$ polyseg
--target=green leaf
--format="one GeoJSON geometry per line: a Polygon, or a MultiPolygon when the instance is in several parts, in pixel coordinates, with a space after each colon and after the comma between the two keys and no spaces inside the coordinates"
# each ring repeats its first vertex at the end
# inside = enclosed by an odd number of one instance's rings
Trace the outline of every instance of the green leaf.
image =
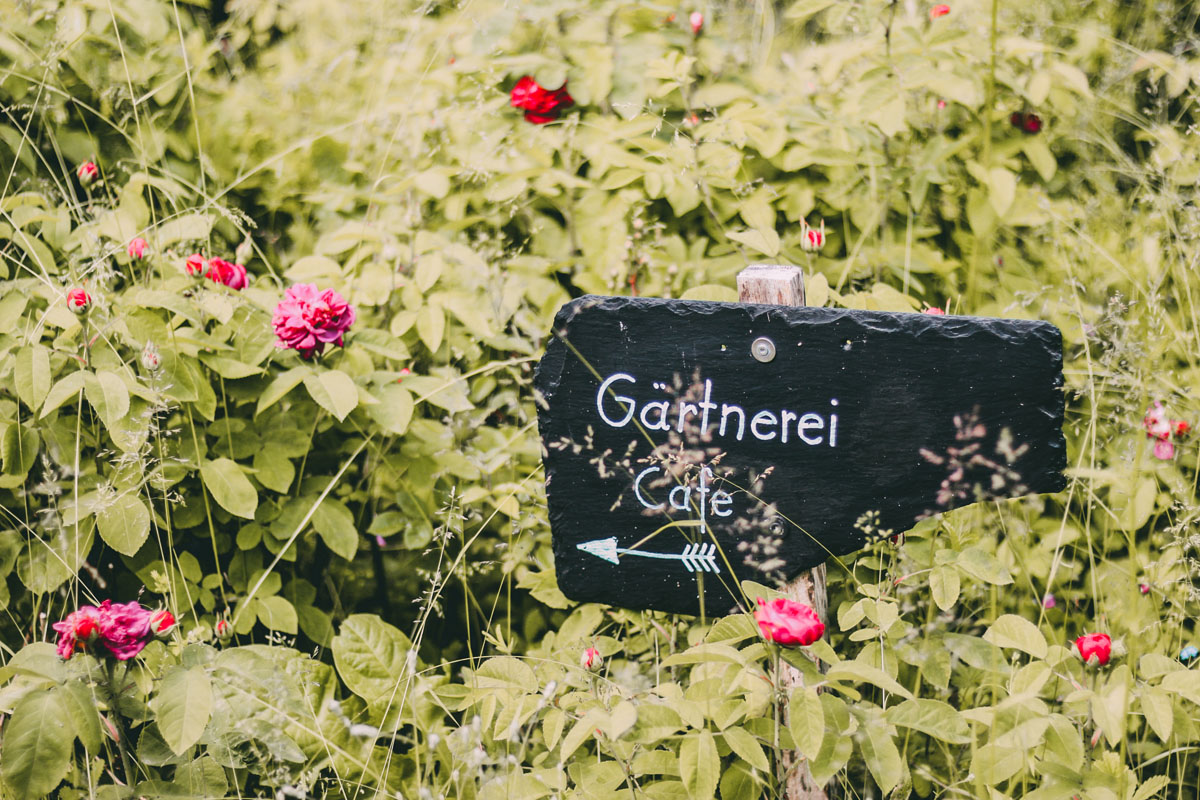
{"type": "Polygon", "coordinates": [[[99,370],[93,375],[85,375],[85,396],[104,422],[106,428],[112,429],[118,427],[130,410],[130,395],[125,382],[114,372],[107,370],[99,370]]]}
{"type": "Polygon", "coordinates": [[[70,716],[63,694],[52,689],[29,693],[18,703],[4,726],[3,746],[0,750],[0,773],[11,792],[13,800],[31,800],[45,796],[60,783],[71,765],[71,750],[74,734],[69,724],[70,716]]]}
{"type": "Polygon", "coordinates": [[[859,682],[865,682],[912,700],[912,693],[893,678],[880,669],[858,661],[843,661],[830,667],[827,676],[833,680],[849,680],[859,682]]]}
{"type": "Polygon", "coordinates": [[[915,699],[906,701],[890,708],[885,713],[886,720],[896,726],[914,729],[933,737],[952,744],[967,744],[970,740],[970,729],[965,719],[952,707],[944,702],[928,699],[915,699]]]}
{"type": "Polygon", "coordinates": [[[115,500],[97,513],[96,517],[97,525],[101,538],[114,549],[127,556],[134,556],[149,536],[151,519],[150,513],[143,501],[133,493],[119,495],[115,500]]]}
{"type": "Polygon", "coordinates": [[[752,766],[765,772],[769,770],[769,763],[760,743],[754,736],[741,727],[731,726],[723,731],[723,736],[726,743],[741,759],[752,766]]]}
{"type": "Polygon", "coordinates": [[[1024,618],[1013,614],[1000,616],[985,633],[982,639],[1003,648],[1015,648],[1038,658],[1045,658],[1047,651],[1047,645],[1044,635],[1040,632],[1035,624],[1024,618]]]}
{"type": "Polygon", "coordinates": [[[51,388],[51,371],[48,348],[39,343],[20,348],[16,353],[13,376],[14,388],[18,397],[35,413],[40,408],[51,388]]]}
{"type": "Polygon", "coordinates": [[[48,593],[76,574],[83,565],[94,541],[95,520],[90,516],[80,520],[76,525],[66,524],[51,536],[31,540],[26,551],[19,556],[16,567],[18,576],[27,589],[36,593],[48,593]]]}
{"type": "Polygon", "coordinates": [[[969,575],[979,580],[996,585],[1007,585],[1013,583],[1013,579],[1004,565],[993,556],[975,545],[962,551],[956,561],[957,566],[969,575]]]}
{"type": "Polygon", "coordinates": [[[259,598],[257,602],[256,612],[260,622],[269,629],[282,632],[294,636],[298,630],[298,615],[293,605],[286,598],[276,595],[259,598]]]}
{"type": "Polygon", "coordinates": [[[957,601],[960,591],[960,579],[958,571],[952,565],[934,567],[930,575],[930,588],[933,599],[939,608],[944,611],[948,611],[957,601]]]}
{"type": "Polygon", "coordinates": [[[775,230],[770,228],[756,228],[740,231],[735,231],[727,233],[729,239],[736,241],[757,252],[770,257],[778,255],[780,248],[780,239],[775,230]]]}
{"type": "Polygon", "coordinates": [[[295,477],[295,468],[288,456],[288,449],[276,443],[268,442],[261,447],[254,455],[253,466],[255,470],[255,478],[266,487],[280,493],[288,492],[295,477]]]}
{"type": "Polygon", "coordinates": [[[157,726],[164,740],[175,754],[182,754],[200,739],[211,717],[213,700],[210,680],[203,667],[173,667],[166,672],[150,705],[156,716],[157,726]]]}
{"type": "Polygon", "coordinates": [[[247,519],[253,519],[258,503],[258,495],[253,485],[235,462],[227,458],[219,458],[215,460],[204,460],[201,465],[201,475],[204,483],[217,503],[228,512],[236,516],[247,519]]]}
{"type": "Polygon", "coordinates": [[[1169,740],[1172,732],[1174,719],[1171,700],[1167,694],[1157,689],[1147,687],[1143,689],[1139,698],[1140,707],[1144,717],[1156,736],[1164,743],[1169,740]]]}
{"type": "Polygon", "coordinates": [[[97,707],[97,698],[93,690],[80,680],[70,680],[58,686],[53,690],[60,693],[71,720],[73,729],[80,742],[88,753],[95,754],[99,752],[102,743],[101,722],[97,707]]]}
{"type": "Polygon", "coordinates": [[[1057,167],[1057,163],[1044,138],[1039,136],[1025,138],[1022,147],[1028,159],[1043,180],[1048,182],[1054,177],[1057,167]]]}
{"type": "Polygon", "coordinates": [[[684,738],[680,747],[679,760],[680,775],[689,798],[693,800],[711,800],[715,795],[720,775],[720,761],[715,741],[711,732],[705,729],[694,735],[689,735],[684,738]]]}
{"type": "Polygon", "coordinates": [[[202,240],[207,239],[213,227],[213,219],[206,215],[198,213],[189,213],[164,222],[158,226],[155,236],[157,245],[161,247],[181,241],[202,240]]]}
{"type": "Polygon", "coordinates": [[[265,410],[275,404],[313,372],[312,368],[308,366],[300,366],[281,373],[263,390],[259,397],[255,412],[255,417],[265,410]]]}
{"type": "Polygon", "coordinates": [[[1016,748],[993,745],[985,745],[976,751],[971,763],[971,771],[975,774],[976,778],[988,785],[994,785],[1010,778],[1022,769],[1024,765],[1024,755],[1022,751],[1016,748]]]}
{"type": "Polygon", "coordinates": [[[904,771],[901,757],[892,737],[891,730],[888,725],[876,724],[876,720],[868,720],[864,726],[865,736],[861,743],[864,759],[868,768],[885,795],[899,783],[904,771]]]}
{"type": "Polygon", "coordinates": [[[43,418],[68,401],[77,398],[84,387],[88,373],[81,370],[71,373],[54,384],[45,398],[39,417],[43,418]]]}
{"type": "Polygon", "coordinates": [[[1015,174],[1002,167],[993,167],[988,173],[989,200],[998,217],[1003,217],[1011,207],[1015,198],[1017,182],[1015,174]]]}
{"type": "Polygon", "coordinates": [[[0,434],[0,463],[5,474],[13,476],[25,476],[32,467],[40,448],[41,440],[39,433],[35,428],[14,422],[10,424],[1,423],[0,434]]]}
{"type": "Polygon", "coordinates": [[[411,393],[400,385],[388,384],[372,391],[380,402],[365,407],[368,415],[377,424],[386,431],[398,435],[403,435],[407,430],[412,417],[415,405],[411,393]]]}
{"type": "Polygon", "coordinates": [[[342,421],[358,405],[359,397],[357,388],[352,378],[341,370],[326,370],[309,374],[303,378],[304,385],[315,402],[335,417],[338,421],[342,421]]]}
{"type": "Polygon", "coordinates": [[[472,686],[488,689],[511,689],[522,692],[532,693],[538,691],[538,681],[533,669],[522,660],[510,656],[499,656],[486,661],[475,671],[472,686]]]}
{"type": "Polygon", "coordinates": [[[408,638],[399,630],[374,615],[357,614],[349,616],[342,624],[331,646],[336,669],[342,680],[351,691],[370,702],[391,697],[405,676],[406,655],[413,647],[408,638]]]}
{"type": "Polygon", "coordinates": [[[788,714],[788,723],[797,749],[806,757],[811,760],[815,759],[821,750],[822,741],[825,735],[825,719],[820,697],[815,688],[807,687],[798,687],[793,690],[789,701],[788,714]]]}
{"type": "Polygon", "coordinates": [[[416,325],[419,337],[429,350],[434,353],[439,349],[443,339],[445,328],[445,312],[440,306],[430,305],[425,305],[418,312],[416,319],[416,325]]]}
{"type": "Polygon", "coordinates": [[[327,546],[336,554],[349,561],[353,559],[357,551],[359,537],[352,512],[340,501],[327,497],[315,510],[311,519],[311,523],[327,546]]]}

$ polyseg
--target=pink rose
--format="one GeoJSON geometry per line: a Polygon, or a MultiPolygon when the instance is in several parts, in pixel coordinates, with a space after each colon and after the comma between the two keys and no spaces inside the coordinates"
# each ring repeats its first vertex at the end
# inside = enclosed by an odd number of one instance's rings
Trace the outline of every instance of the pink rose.
{"type": "Polygon", "coordinates": [[[689,24],[694,35],[698,35],[702,28],[704,23],[704,17],[702,13],[698,11],[692,11],[689,16],[689,24]]]}
{"type": "Polygon", "coordinates": [[[151,624],[152,612],[144,608],[136,601],[120,604],[114,604],[109,600],[104,600],[99,609],[100,642],[117,660],[128,660],[136,656],[145,646],[152,637],[151,624]]]}
{"type": "Polygon", "coordinates": [[[243,265],[233,263],[217,258],[212,258],[207,263],[206,277],[215,282],[223,284],[235,290],[242,290],[247,284],[247,271],[243,265]]]}
{"type": "Polygon", "coordinates": [[[284,298],[277,306],[272,321],[274,331],[278,339],[277,347],[297,350],[302,358],[306,360],[322,353],[326,344],[342,346],[344,334],[355,321],[355,311],[339,293],[331,289],[319,290],[314,284],[297,284],[287,289],[284,298]]]}
{"type": "Polygon", "coordinates": [[[949,5],[943,4],[937,4],[930,11],[930,18],[935,19],[949,14],[951,10],[949,5]]]}
{"type": "Polygon", "coordinates": [[[944,310],[938,307],[929,307],[922,311],[923,314],[932,315],[945,315],[946,313],[944,310]]]}
{"type": "Polygon", "coordinates": [[[1076,639],[1075,644],[1079,653],[1085,662],[1090,664],[1094,657],[1100,667],[1108,663],[1111,653],[1111,639],[1109,635],[1102,633],[1093,633],[1083,635],[1076,639]]]}
{"type": "Polygon", "coordinates": [[[147,241],[143,238],[138,237],[130,241],[127,247],[127,251],[130,258],[141,260],[144,257],[148,247],[147,241]]]}
{"type": "Polygon", "coordinates": [[[68,615],[63,621],[53,624],[53,629],[59,633],[57,648],[58,655],[65,660],[70,658],[77,650],[85,650],[87,645],[95,641],[100,632],[99,617],[99,609],[93,606],[85,605],[68,615]]]}
{"type": "Polygon", "coordinates": [[[66,300],[68,308],[73,312],[77,314],[82,314],[87,310],[91,303],[91,299],[87,292],[81,288],[73,288],[67,293],[66,300]]]}
{"type": "Polygon", "coordinates": [[[807,646],[818,640],[824,634],[824,625],[814,610],[807,605],[785,598],[776,598],[768,602],[758,597],[759,608],[753,614],[762,634],[767,640],[787,647],[800,646],[807,646]]]}

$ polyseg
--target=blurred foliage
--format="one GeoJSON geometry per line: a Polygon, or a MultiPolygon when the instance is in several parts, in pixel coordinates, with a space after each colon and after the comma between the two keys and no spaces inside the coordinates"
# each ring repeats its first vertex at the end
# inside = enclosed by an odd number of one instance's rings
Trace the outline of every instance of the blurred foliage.
{"type": "Polygon", "coordinates": [[[698,36],[686,22],[693,8],[622,0],[392,4],[350,0],[232,0],[226,9],[146,0],[0,0],[0,507],[0,651],[1,770],[12,797],[61,796],[172,796],[723,797],[779,796],[777,765],[794,744],[834,796],[1145,799],[1197,795],[1200,681],[1178,654],[1195,638],[1198,447],[1184,439],[1171,461],[1155,460],[1140,419],[1152,400],[1195,422],[1200,391],[1197,270],[1196,7],[1190,4],[960,2],[934,20],[926,3],[886,0],[707,3],[698,36]],[[787,690],[746,616],[704,621],[569,604],[554,586],[530,377],[555,309],[580,292],[733,300],[733,275],[756,260],[802,265],[811,304],[907,311],[938,304],[958,313],[1048,319],[1064,331],[1071,483],[1060,495],[968,507],[830,566],[830,636],[812,651],[829,669],[792,654],[806,685],[787,690]],[[172,607],[183,624],[174,642],[149,648],[114,698],[90,657],[61,664],[46,647],[50,624],[84,601],[145,593],[172,607]],[[337,288],[359,311],[345,346],[310,364],[274,347],[269,317],[288,283],[337,288]],[[526,73],[552,89],[566,81],[577,106],[549,125],[527,124],[506,93],[526,73]],[[247,264],[251,285],[240,293],[186,276],[182,262],[195,251],[247,264]],[[1118,653],[1104,670],[1080,664],[1069,642],[1092,629],[1111,633],[1118,653]],[[116,769],[113,719],[134,732],[134,767],[116,769]],[[77,317],[64,302],[69,288],[86,287],[94,307],[77,317]],[[824,226],[828,242],[816,253],[801,247],[802,225],[824,226]],[[599,676],[579,668],[585,646],[605,656],[599,676]],[[178,714],[190,696],[209,696],[208,713],[178,714]],[[91,159],[100,179],[83,187],[74,170],[91,159]],[[145,261],[126,255],[135,235],[151,244],[145,261]],[[232,624],[234,643],[214,640],[220,622],[232,624]]]}

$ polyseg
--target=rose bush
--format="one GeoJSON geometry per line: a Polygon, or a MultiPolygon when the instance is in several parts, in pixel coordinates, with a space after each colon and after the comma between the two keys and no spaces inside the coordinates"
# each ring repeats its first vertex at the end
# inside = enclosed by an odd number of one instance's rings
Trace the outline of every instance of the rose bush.
{"type": "MultiPolygon", "coordinates": [[[[0,579],[0,764],[5,796],[297,796],[311,794],[473,797],[778,797],[781,769],[799,750],[814,780],[840,795],[1139,799],[1196,794],[1199,685],[1194,672],[1196,468],[1195,438],[1142,428],[1146,409],[1161,401],[1171,421],[1194,425],[1200,391],[1194,301],[1195,71],[1182,4],[1144,10],[1092,3],[925,6],[877,1],[660,7],[632,2],[436,5],[411,15],[360,2],[238,2],[212,19],[197,5],[62,2],[2,5],[0,265],[0,579]],[[779,655],[802,679],[784,686],[751,613],[699,620],[569,604],[556,589],[543,497],[530,374],[558,305],[581,292],[734,300],[733,275],[755,260],[801,264],[810,305],[1047,318],[1063,330],[1071,486],[1060,495],[967,507],[831,564],[825,637],[779,655]],[[135,599],[174,615],[163,637],[148,637],[132,609],[113,635],[124,661],[103,645],[94,609],[135,599]],[[1074,653],[1074,638],[1099,628],[1125,646],[1100,670],[1074,653]],[[55,651],[56,619],[71,635],[67,662],[55,651]]],[[[772,587],[749,585],[745,597],[775,602],[772,587]]]]}

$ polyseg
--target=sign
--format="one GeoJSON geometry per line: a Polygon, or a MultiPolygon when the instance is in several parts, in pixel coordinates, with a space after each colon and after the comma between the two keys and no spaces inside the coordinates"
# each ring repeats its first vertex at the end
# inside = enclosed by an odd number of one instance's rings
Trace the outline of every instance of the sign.
{"type": "Polygon", "coordinates": [[[1051,324],[1033,321],[656,299],[585,296],[562,307],[536,377],[548,500],[559,588],[570,598],[633,608],[722,616],[740,600],[739,581],[781,582],[834,556],[858,550],[869,538],[899,534],[926,516],[982,499],[1057,491],[1066,484],[1060,332],[1051,324]]]}

